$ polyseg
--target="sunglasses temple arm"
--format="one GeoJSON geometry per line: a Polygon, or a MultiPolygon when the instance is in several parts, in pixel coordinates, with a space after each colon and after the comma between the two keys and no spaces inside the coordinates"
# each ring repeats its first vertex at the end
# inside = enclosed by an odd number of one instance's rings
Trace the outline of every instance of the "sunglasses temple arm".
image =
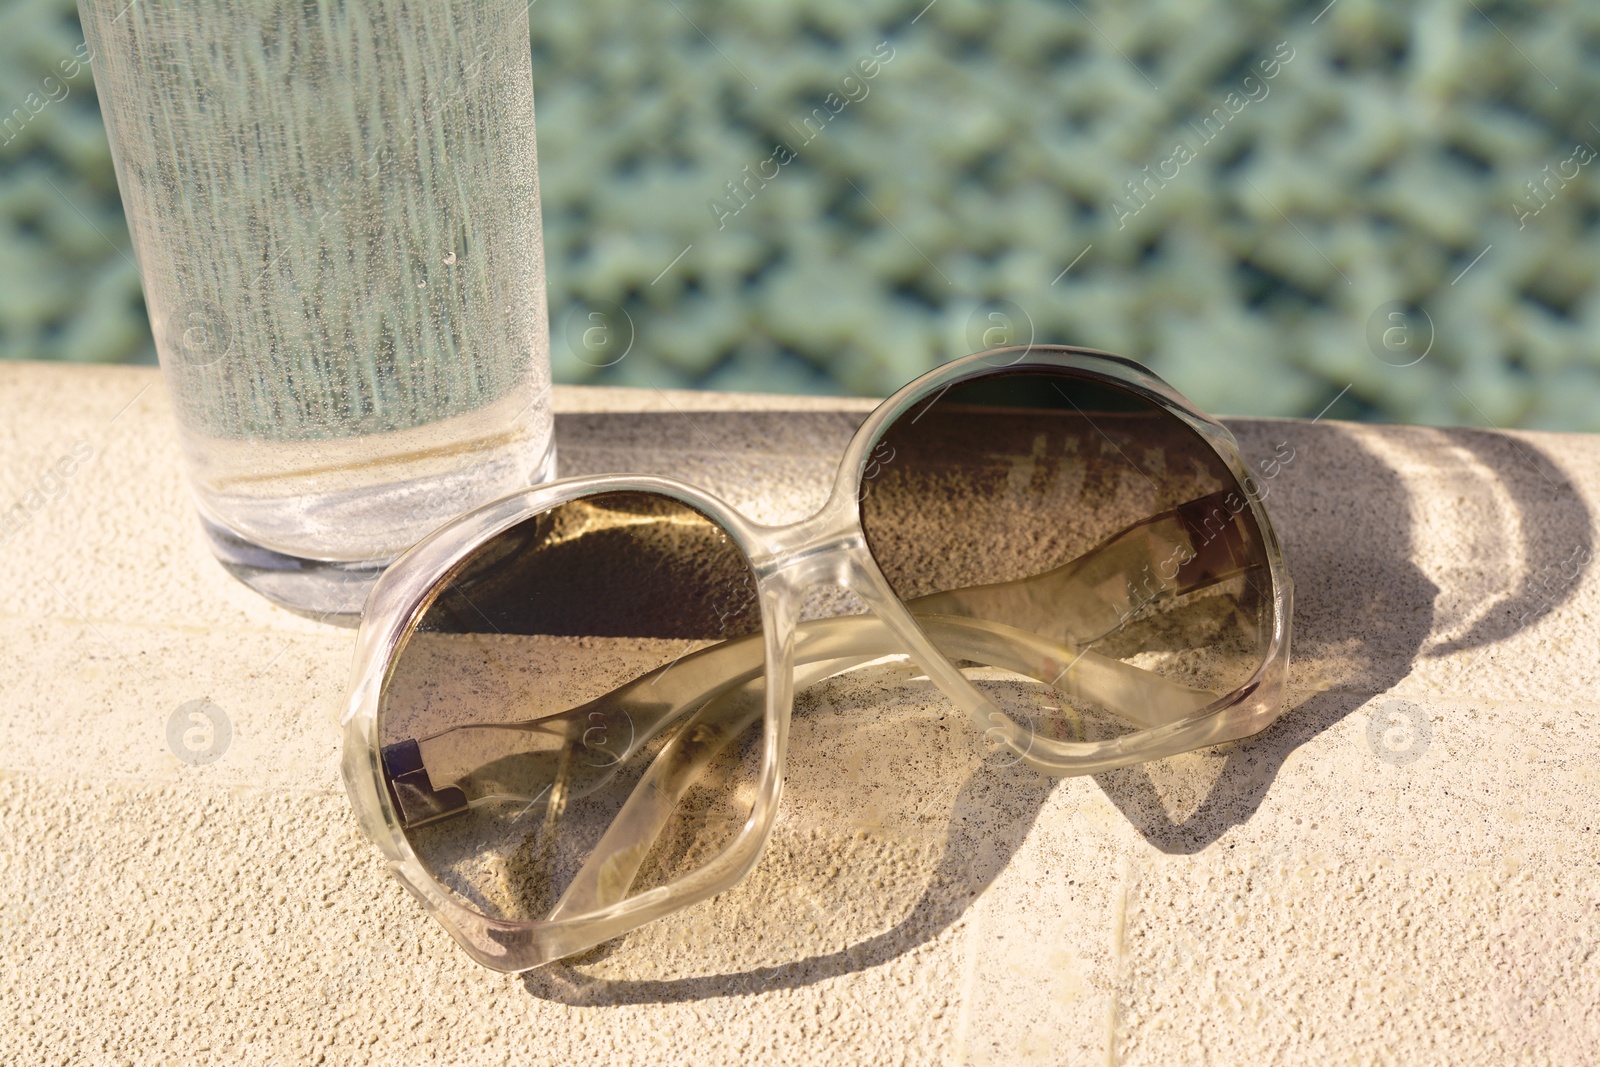
{"type": "MultiPolygon", "coordinates": [[[[1242,572],[1250,554],[1245,532],[1226,494],[1217,493],[1135,523],[1078,558],[1043,574],[1013,581],[934,594],[906,602],[915,615],[995,619],[1072,650],[1055,675],[1044,676],[1023,667],[1010,668],[1057,686],[1082,658],[1092,667],[1104,659],[1076,649],[1093,645],[1156,600],[1186,593],[1242,572]]],[[[396,800],[407,825],[419,825],[463,810],[471,800],[505,788],[482,771],[508,758],[590,742],[590,736],[630,738],[621,753],[601,746],[592,753],[606,757],[605,767],[620,763],[691,706],[741,684],[760,672],[761,638],[751,635],[702,649],[580,707],[539,720],[458,727],[422,740],[405,740],[384,747],[383,755],[396,800]]],[[[1164,705],[1160,693],[1128,693],[1121,699],[1087,697],[1143,726],[1180,718],[1191,702],[1182,698],[1164,705]]],[[[801,625],[799,655],[826,636],[828,623],[851,620],[824,620],[801,625]]],[[[1005,650],[992,647],[988,653],[966,657],[998,667],[1005,650]]],[[[905,652],[889,636],[889,644],[873,655],[905,652]]]]}
{"type": "MultiPolygon", "coordinates": [[[[764,688],[759,678],[704,704],[657,756],[548,917],[555,920],[594,911],[624,899],[653,843],[666,828],[678,804],[716,756],[760,719],[764,710],[764,688]]],[[[861,655],[817,662],[796,668],[794,686],[797,691],[824,679],[875,659],[877,655],[861,655]]]]}
{"type": "MultiPolygon", "coordinates": [[[[756,678],[703,704],[653,761],[549,916],[551,920],[581,915],[623,900],[654,842],[665,829],[682,798],[718,754],[759,719],[763,710],[761,682],[756,678]]],[[[1141,726],[1156,726],[1191,714],[1217,699],[1214,693],[1182,685],[1145,670],[1087,651],[1054,645],[1039,636],[999,624],[961,618],[931,617],[922,620],[934,642],[958,659],[969,659],[1055,683],[1064,692],[1119,710],[1141,726]],[[1147,712],[1159,708],[1164,714],[1155,719],[1147,712]]],[[[801,624],[794,681],[795,691],[881,657],[884,648],[897,650],[897,640],[885,624],[868,615],[801,624]],[[830,654],[844,644],[854,645],[857,653],[819,660],[814,656],[830,654]]],[[[995,732],[1008,737],[1005,724],[995,723],[995,732]]]]}
{"type": "Polygon", "coordinates": [[[1151,604],[1212,585],[1249,570],[1254,555],[1248,533],[1231,502],[1242,498],[1219,492],[1136,522],[1077,558],[1047,572],[1017,580],[938,593],[906,602],[914,615],[939,614],[1000,620],[1067,645],[1090,646],[1117,630],[1151,604]]]}
{"type": "MultiPolygon", "coordinates": [[[[594,748],[605,757],[603,764],[567,758],[563,765],[591,780],[564,784],[578,794],[596,788],[664,727],[689,713],[698,713],[761,676],[765,656],[758,638],[743,638],[704,650],[679,662],[671,701],[653,692],[650,674],[574,711],[529,723],[479,724],[454,728],[418,742],[411,739],[384,747],[383,757],[404,824],[415,827],[465,810],[475,800],[497,795],[533,800],[513,784],[517,762],[583,746],[599,713],[610,735],[630,737],[618,750],[594,748]]],[[[1112,710],[1138,725],[1150,726],[1182,718],[1217,698],[1211,692],[1182,685],[1135,666],[1006,625],[958,617],[924,616],[920,621],[932,640],[952,657],[1015,671],[1112,710]]],[[[797,688],[874,659],[906,651],[897,635],[877,616],[852,616],[801,623],[796,638],[797,688]]]]}

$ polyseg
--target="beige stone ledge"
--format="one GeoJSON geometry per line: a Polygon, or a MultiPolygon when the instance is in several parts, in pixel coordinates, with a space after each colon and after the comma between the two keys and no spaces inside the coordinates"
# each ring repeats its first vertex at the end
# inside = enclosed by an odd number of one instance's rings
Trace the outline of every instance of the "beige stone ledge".
{"type": "MultiPolygon", "coordinates": [[[[510,978],[473,966],[390,878],[358,832],[338,784],[336,725],[354,634],[276,609],[228,578],[206,553],[181,481],[166,396],[153,370],[0,364],[0,511],[24,496],[63,455],[90,453],[0,552],[0,1062],[457,1063],[1600,1063],[1600,580],[1591,561],[1600,493],[1600,437],[1254,420],[1232,423],[1249,457],[1294,448],[1267,497],[1297,584],[1293,709],[1262,735],[1236,745],[1092,778],[1056,781],[983,763],[977,742],[954,729],[946,746],[905,751],[892,724],[945,714],[941,698],[910,670],[839,679],[801,697],[785,809],[769,854],[738,888],[569,964],[510,978]],[[165,722],[178,705],[204,696],[227,711],[235,740],[215,765],[188,767],[166,749],[165,722]],[[1410,731],[1368,729],[1388,708],[1409,716],[1410,731]]],[[[797,518],[819,502],[842,445],[870,402],[558,388],[563,473],[624,469],[668,473],[704,485],[765,520],[797,518]]]]}

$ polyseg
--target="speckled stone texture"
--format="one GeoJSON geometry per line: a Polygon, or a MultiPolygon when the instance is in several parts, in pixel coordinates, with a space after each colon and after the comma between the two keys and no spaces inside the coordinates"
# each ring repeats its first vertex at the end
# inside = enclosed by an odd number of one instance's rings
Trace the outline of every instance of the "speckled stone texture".
{"type": "MultiPolygon", "coordinates": [[[[994,759],[913,670],[873,670],[802,694],[785,809],[767,857],[736,890],[563,964],[515,978],[478,969],[390,878],[355,826],[337,777],[337,724],[353,633],[275,609],[227,577],[206,553],[182,484],[165,394],[152,370],[0,365],[0,857],[0,1063],[1211,1063],[1580,1064],[1600,1061],[1599,759],[1600,585],[1592,561],[1600,486],[1600,438],[1248,420],[1233,424],[1248,457],[1295,456],[1263,484],[1297,584],[1292,710],[1248,741],[1094,778],[1052,781],[994,759]],[[180,761],[168,739],[173,712],[202,699],[221,711],[231,735],[213,763],[180,761]]],[[[557,389],[558,431],[566,474],[631,468],[701,482],[765,520],[796,518],[813,507],[863,406],[850,401],[557,389]]]]}

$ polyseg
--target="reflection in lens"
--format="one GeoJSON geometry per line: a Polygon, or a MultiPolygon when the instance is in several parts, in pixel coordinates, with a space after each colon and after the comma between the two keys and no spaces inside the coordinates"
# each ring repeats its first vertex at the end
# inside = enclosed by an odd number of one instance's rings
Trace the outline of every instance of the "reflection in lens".
{"type": "Polygon", "coordinates": [[[1014,722],[1056,741],[1096,740],[1185,716],[1242,686],[1263,662],[1271,634],[1270,583],[1262,538],[1234,475],[1200,434],[1169,412],[1126,388],[1079,374],[1018,368],[963,383],[912,408],[885,431],[872,454],[882,458],[863,485],[862,523],[871,550],[894,591],[919,615],[971,618],[990,625],[996,641],[1019,652],[978,661],[941,646],[1014,722]]]}
{"type": "Polygon", "coordinates": [[[557,506],[492,538],[441,580],[401,647],[383,694],[380,724],[389,790],[414,852],[436,879],[490,918],[522,920],[581,914],[666,882],[711,860],[730,844],[750,815],[759,767],[764,658],[754,577],[742,552],[719,525],[688,505],[653,493],[607,492],[557,506]]]}

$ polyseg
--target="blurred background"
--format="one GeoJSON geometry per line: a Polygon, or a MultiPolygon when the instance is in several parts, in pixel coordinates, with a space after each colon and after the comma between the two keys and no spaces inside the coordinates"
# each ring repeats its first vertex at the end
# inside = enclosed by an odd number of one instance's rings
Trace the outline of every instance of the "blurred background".
{"type": "MultiPolygon", "coordinates": [[[[926,368],[977,348],[1034,340],[1105,348],[1143,360],[1211,412],[1554,429],[1600,428],[1600,3],[1320,0],[741,0],[534,0],[530,8],[554,368],[556,381],[882,396],[926,368]]],[[[156,361],[94,89],[79,30],[73,0],[7,0],[0,14],[0,358],[149,363],[156,361]]]]}

